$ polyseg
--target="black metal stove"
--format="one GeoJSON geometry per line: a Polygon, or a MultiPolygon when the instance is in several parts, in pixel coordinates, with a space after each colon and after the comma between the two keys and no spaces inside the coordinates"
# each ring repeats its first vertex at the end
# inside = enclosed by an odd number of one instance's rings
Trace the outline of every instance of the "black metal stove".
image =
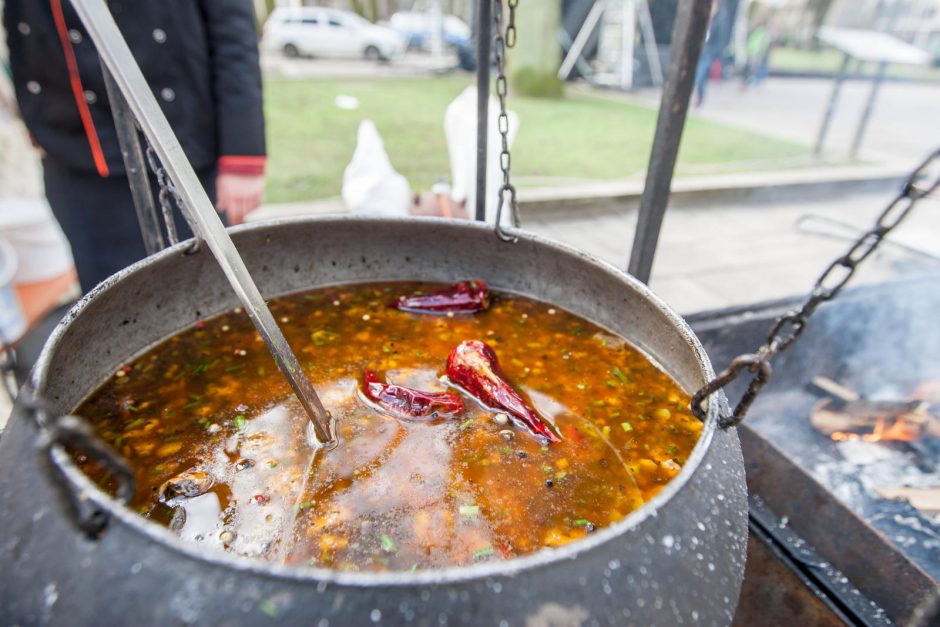
{"type": "MultiPolygon", "coordinates": [[[[758,397],[740,431],[752,498],[752,543],[738,623],[773,615],[778,619],[787,616],[816,624],[836,621],[865,624],[913,623],[930,624],[927,614],[936,611],[940,573],[940,516],[920,511],[905,500],[879,498],[879,489],[890,484],[940,488],[940,438],[929,434],[913,442],[873,441],[852,434],[837,442],[814,426],[810,417],[821,396],[809,384],[814,377],[823,376],[840,383],[872,401],[904,401],[924,382],[940,379],[940,278],[937,274],[848,291],[818,311],[801,340],[774,362],[774,376],[758,397]],[[768,578],[767,569],[779,571],[768,578]],[[795,578],[789,586],[787,571],[795,578]]],[[[762,343],[771,322],[800,301],[789,300],[698,314],[689,319],[714,363],[722,364],[762,343]]],[[[728,389],[732,399],[744,391],[741,383],[728,389]]]]}

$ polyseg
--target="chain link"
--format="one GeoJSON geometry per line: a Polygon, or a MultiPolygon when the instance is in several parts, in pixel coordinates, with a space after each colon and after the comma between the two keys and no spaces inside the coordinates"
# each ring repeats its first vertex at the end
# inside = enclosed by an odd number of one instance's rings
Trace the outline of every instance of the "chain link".
{"type": "Polygon", "coordinates": [[[517,242],[518,238],[506,233],[502,226],[502,214],[506,201],[506,195],[509,195],[510,220],[515,228],[521,227],[515,188],[510,181],[511,156],[509,149],[509,118],[506,106],[508,90],[508,81],[506,75],[506,49],[515,46],[517,34],[515,23],[515,13],[519,0],[507,0],[508,14],[508,22],[504,30],[502,26],[503,18],[502,0],[494,0],[494,16],[495,30],[494,53],[497,69],[497,76],[495,80],[495,88],[499,103],[500,110],[497,120],[497,128],[501,138],[501,151],[499,155],[499,165],[503,175],[503,181],[498,192],[498,201],[496,215],[495,230],[498,237],[507,242],[517,242]]]}
{"type": "Polygon", "coordinates": [[[184,253],[191,254],[199,251],[199,239],[197,230],[185,210],[183,201],[171,180],[167,172],[162,166],[155,151],[147,140],[145,155],[148,165],[155,176],[159,187],[158,199],[170,246],[176,245],[179,241],[172,204],[175,203],[189,226],[195,237],[190,247],[184,253]]]}
{"type": "Polygon", "coordinates": [[[728,385],[746,371],[754,374],[747,389],[730,416],[719,417],[719,425],[723,428],[737,425],[742,421],[755,398],[772,374],[770,362],[775,355],[791,346],[806,329],[809,319],[820,305],[833,299],[853,277],[859,265],[875,251],[886,236],[903,221],[919,200],[935,192],[940,184],[940,149],[936,149],[910,176],[900,192],[880,214],[874,226],[855,241],[846,253],[834,260],[818,278],[812,290],[800,307],[779,317],[770,328],[765,344],[754,354],[740,356],[732,361],[730,366],[692,396],[691,409],[703,421],[708,411],[702,404],[709,396],[728,385]]]}

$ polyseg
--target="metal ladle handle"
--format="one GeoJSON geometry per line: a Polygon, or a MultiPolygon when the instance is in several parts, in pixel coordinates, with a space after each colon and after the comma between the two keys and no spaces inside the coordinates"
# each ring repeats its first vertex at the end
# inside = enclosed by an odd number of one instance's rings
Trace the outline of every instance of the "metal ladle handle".
{"type": "Polygon", "coordinates": [[[335,445],[331,419],[278,326],[194,171],[103,0],[71,0],[96,48],[106,71],[110,73],[129,106],[143,133],[156,153],[183,201],[181,209],[195,227],[196,236],[205,241],[278,365],[310,418],[318,442],[322,447],[335,445]]]}

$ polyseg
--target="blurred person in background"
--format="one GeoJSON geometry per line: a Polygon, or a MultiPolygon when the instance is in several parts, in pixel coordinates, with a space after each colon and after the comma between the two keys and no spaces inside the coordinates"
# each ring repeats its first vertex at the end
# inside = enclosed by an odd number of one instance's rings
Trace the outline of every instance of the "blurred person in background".
{"type": "MultiPolygon", "coordinates": [[[[46,197],[70,242],[82,288],[87,291],[108,276],[146,256],[132,200],[98,58],[93,43],[67,0],[5,0],[3,14],[15,93],[23,119],[42,156],[46,197]]],[[[109,2],[112,14],[207,193],[230,224],[238,224],[261,203],[264,185],[265,143],[258,44],[251,0],[163,0],[109,2]]],[[[184,219],[175,220],[181,237],[191,236],[184,219]]],[[[151,187],[156,195],[158,187],[151,175],[151,187]]]]}
{"type": "Polygon", "coordinates": [[[769,55],[772,43],[772,33],[766,19],[762,19],[757,22],[748,35],[745,46],[746,60],[742,73],[742,87],[746,88],[752,85],[758,85],[765,79],[768,72],[769,55]]]}
{"type": "Polygon", "coordinates": [[[720,79],[723,63],[722,57],[731,37],[736,6],[732,7],[728,2],[721,0],[715,0],[712,5],[712,10],[708,28],[696,71],[694,83],[695,99],[695,106],[699,107],[703,105],[709,80],[714,77],[720,79]]]}
{"type": "Polygon", "coordinates": [[[42,186],[42,173],[39,156],[31,145],[29,137],[17,110],[3,31],[0,26],[0,267],[0,341],[16,343],[30,326],[60,304],[73,300],[77,295],[78,287],[68,243],[44,198],[42,186]]]}

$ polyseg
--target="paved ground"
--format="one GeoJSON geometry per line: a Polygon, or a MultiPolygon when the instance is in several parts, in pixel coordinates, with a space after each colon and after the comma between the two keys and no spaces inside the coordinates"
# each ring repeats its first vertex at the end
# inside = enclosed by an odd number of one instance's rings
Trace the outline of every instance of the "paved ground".
{"type": "MultiPolygon", "coordinates": [[[[699,116],[776,137],[813,145],[832,90],[832,81],[824,79],[771,78],[759,87],[743,91],[735,80],[710,84],[703,107],[692,110],[692,115],[699,116]]],[[[910,167],[940,144],[940,136],[937,132],[937,114],[940,110],[940,85],[896,82],[884,82],[881,88],[862,145],[862,158],[910,167]]],[[[847,155],[870,90],[870,83],[863,81],[845,81],[825,146],[826,156],[843,160],[847,155]]],[[[625,97],[658,107],[659,90],[647,89],[625,97]]]]}
{"type": "MultiPolygon", "coordinates": [[[[847,236],[856,235],[855,229],[868,229],[889,199],[887,194],[863,194],[815,202],[687,208],[667,212],[650,283],[652,288],[682,314],[806,293],[829,262],[848,248],[847,236]],[[845,228],[831,221],[846,223],[845,228]]],[[[940,273],[940,198],[926,199],[892,235],[892,241],[923,252],[919,253],[896,245],[886,245],[884,252],[870,258],[857,276],[858,282],[872,282],[905,273],[928,270],[940,273]]],[[[626,267],[636,221],[635,210],[616,215],[583,215],[573,218],[546,218],[527,221],[525,228],[585,250],[619,267],[626,267]]]]}
{"type": "MultiPolygon", "coordinates": [[[[692,204],[667,211],[650,286],[678,311],[684,314],[806,293],[829,262],[848,248],[850,238],[871,227],[891,196],[890,192],[869,192],[800,200],[726,205],[692,204]]],[[[626,267],[637,217],[635,207],[614,214],[607,208],[601,211],[581,210],[570,215],[554,212],[524,218],[524,228],[589,252],[616,266],[626,267]]],[[[872,282],[911,272],[926,271],[940,272],[940,197],[923,200],[902,226],[893,232],[883,251],[869,258],[857,277],[857,282],[872,282]]],[[[266,206],[252,217],[256,219],[342,212],[342,202],[338,199],[311,203],[266,206]]]]}

